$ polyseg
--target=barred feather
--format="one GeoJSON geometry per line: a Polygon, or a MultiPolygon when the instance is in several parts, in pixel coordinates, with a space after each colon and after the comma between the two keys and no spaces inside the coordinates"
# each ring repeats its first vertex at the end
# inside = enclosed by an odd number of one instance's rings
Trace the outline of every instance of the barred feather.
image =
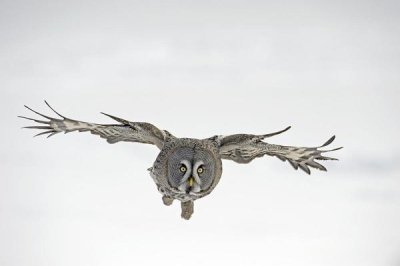
{"type": "Polygon", "coordinates": [[[164,143],[165,133],[153,125],[148,123],[136,122],[131,122],[106,114],[105,115],[117,121],[122,124],[97,124],[85,122],[67,118],[56,111],[45,101],[46,105],[62,119],[53,118],[38,112],[25,105],[27,109],[49,120],[47,121],[39,120],[23,116],[18,116],[21,118],[36,122],[42,124],[46,124],[46,126],[28,126],[23,128],[46,130],[34,136],[46,135],[47,133],[49,137],[61,132],[67,133],[75,131],[82,132],[88,131],[94,135],[98,135],[102,138],[106,139],[108,143],[115,143],[121,141],[139,142],[142,143],[153,144],[161,149],[164,143]]]}
{"type": "Polygon", "coordinates": [[[290,127],[275,133],[263,135],[256,135],[240,134],[225,136],[217,136],[210,138],[220,143],[220,154],[223,159],[233,160],[238,163],[248,163],[257,158],[265,155],[274,156],[283,161],[288,161],[291,166],[295,169],[300,169],[309,174],[311,174],[310,167],[323,171],[327,171],[327,168],[314,160],[338,160],[335,158],[328,157],[321,155],[324,153],[339,150],[341,147],[329,150],[320,150],[320,148],[326,147],[334,141],[335,137],[334,135],[322,145],[318,147],[300,147],[286,146],[271,144],[262,141],[263,136],[272,136],[287,131],[290,127]]]}

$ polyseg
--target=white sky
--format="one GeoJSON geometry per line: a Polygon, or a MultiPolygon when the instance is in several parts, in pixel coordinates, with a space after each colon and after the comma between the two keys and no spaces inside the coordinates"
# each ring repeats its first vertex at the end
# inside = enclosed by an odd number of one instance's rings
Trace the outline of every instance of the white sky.
{"type": "Polygon", "coordinates": [[[400,127],[398,117],[400,113],[400,34],[399,1],[210,1],[26,1],[2,1],[0,6],[0,117],[3,124],[0,141],[0,265],[202,265],[206,264],[255,265],[367,265],[400,266],[400,127]],[[50,114],[43,102],[46,98],[58,111],[69,117],[94,122],[112,122],[98,113],[102,111],[133,121],[148,121],[179,136],[203,138],[218,134],[245,133],[268,133],[293,125],[289,132],[269,140],[273,143],[289,145],[314,146],[321,144],[334,134],[338,136],[333,146],[346,146],[343,150],[330,154],[341,161],[325,163],[329,173],[314,171],[310,177],[275,158],[261,158],[246,166],[224,161],[224,172],[220,184],[211,195],[196,202],[194,215],[190,221],[181,220],[179,203],[165,208],[146,169],[151,166],[158,152],[156,147],[127,143],[108,145],[103,139],[87,134],[57,135],[50,139],[30,137],[36,132],[19,129],[30,122],[17,119],[16,115],[30,115],[23,104],[50,114]]]}

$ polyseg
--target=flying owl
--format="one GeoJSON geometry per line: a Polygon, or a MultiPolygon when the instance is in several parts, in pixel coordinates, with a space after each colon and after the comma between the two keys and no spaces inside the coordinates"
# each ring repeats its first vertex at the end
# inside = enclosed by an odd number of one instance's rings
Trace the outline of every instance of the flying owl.
{"type": "Polygon", "coordinates": [[[222,171],[222,159],[234,161],[238,163],[245,164],[265,155],[274,156],[283,161],[287,160],[295,170],[299,168],[310,175],[310,167],[324,171],[328,170],[315,160],[338,160],[324,155],[324,153],[341,149],[342,147],[329,150],[320,150],[334,141],[335,135],[319,147],[297,147],[272,144],[263,141],[264,139],[287,131],[290,127],[273,133],[258,135],[249,134],[219,135],[204,139],[182,138],[177,138],[166,130],[161,130],[152,124],[144,122],[132,122],[107,114],[103,114],[118,122],[117,124],[98,124],[84,122],[68,118],[58,113],[45,101],[46,105],[61,118],[49,117],[25,106],[29,110],[47,119],[46,121],[20,116],[18,117],[30,120],[44,125],[28,126],[24,128],[45,130],[35,136],[48,134],[49,137],[61,132],[67,133],[74,131],[84,132],[88,131],[105,139],[111,144],[122,141],[143,143],[155,145],[161,150],[153,165],[148,170],[162,196],[163,203],[168,206],[175,200],[179,200],[181,204],[181,218],[190,219],[194,209],[194,201],[211,193],[217,185],[221,177],[222,171]]]}

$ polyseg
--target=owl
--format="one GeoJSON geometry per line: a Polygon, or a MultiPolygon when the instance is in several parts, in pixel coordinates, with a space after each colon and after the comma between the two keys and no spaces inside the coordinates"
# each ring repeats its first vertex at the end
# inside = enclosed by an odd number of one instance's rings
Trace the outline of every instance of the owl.
{"type": "Polygon", "coordinates": [[[152,124],[144,122],[132,122],[107,114],[101,113],[118,122],[114,124],[99,124],[84,122],[68,118],[58,113],[45,101],[46,105],[60,118],[54,118],[40,113],[26,106],[29,110],[46,119],[45,121],[22,116],[18,116],[43,125],[28,126],[23,128],[44,130],[35,136],[44,135],[50,137],[61,132],[68,133],[74,131],[83,132],[87,131],[104,139],[111,144],[122,141],[129,142],[136,142],[155,145],[160,151],[152,167],[148,169],[153,180],[162,196],[163,203],[168,206],[172,204],[175,199],[181,202],[181,217],[187,220],[191,218],[194,210],[194,201],[210,194],[219,183],[222,173],[222,160],[231,160],[237,163],[246,164],[257,158],[265,155],[274,156],[283,161],[288,161],[295,170],[299,168],[310,175],[310,167],[324,171],[328,170],[316,160],[338,160],[323,155],[327,152],[338,150],[343,147],[327,150],[320,150],[334,141],[335,135],[322,145],[317,147],[299,147],[270,144],[262,140],[282,133],[290,129],[289,127],[273,133],[258,135],[249,134],[217,135],[206,139],[180,138],[174,136],[166,130],[161,130],[152,124]]]}

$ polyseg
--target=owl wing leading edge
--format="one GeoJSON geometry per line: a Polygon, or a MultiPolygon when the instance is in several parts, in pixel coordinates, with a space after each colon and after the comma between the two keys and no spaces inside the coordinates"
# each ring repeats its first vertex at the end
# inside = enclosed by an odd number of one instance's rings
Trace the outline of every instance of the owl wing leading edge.
{"type": "Polygon", "coordinates": [[[88,131],[93,134],[98,135],[102,138],[106,138],[107,142],[112,144],[120,141],[137,142],[156,145],[160,149],[162,149],[167,132],[159,129],[150,123],[140,122],[131,122],[108,114],[102,113],[120,123],[118,124],[98,124],[79,121],[68,118],[60,114],[56,111],[45,101],[47,106],[61,118],[53,118],[42,114],[26,106],[25,107],[31,111],[49,120],[47,121],[39,120],[22,116],[18,116],[21,118],[27,119],[43,125],[44,126],[28,126],[24,128],[45,130],[35,136],[48,134],[47,138],[61,132],[68,133],[74,131],[84,132],[88,131]]]}
{"type": "Polygon", "coordinates": [[[284,132],[290,129],[288,126],[286,129],[273,133],[262,135],[258,135],[240,134],[224,136],[216,136],[210,139],[216,140],[220,148],[219,152],[222,159],[232,160],[238,163],[249,163],[254,159],[265,155],[274,156],[283,161],[288,161],[297,171],[298,167],[308,174],[310,174],[310,167],[324,171],[328,170],[315,160],[338,160],[334,158],[323,156],[324,153],[341,149],[343,147],[327,150],[321,150],[320,148],[326,147],[334,141],[335,136],[333,136],[321,146],[317,147],[302,147],[286,146],[271,144],[261,141],[264,139],[284,132]]]}

